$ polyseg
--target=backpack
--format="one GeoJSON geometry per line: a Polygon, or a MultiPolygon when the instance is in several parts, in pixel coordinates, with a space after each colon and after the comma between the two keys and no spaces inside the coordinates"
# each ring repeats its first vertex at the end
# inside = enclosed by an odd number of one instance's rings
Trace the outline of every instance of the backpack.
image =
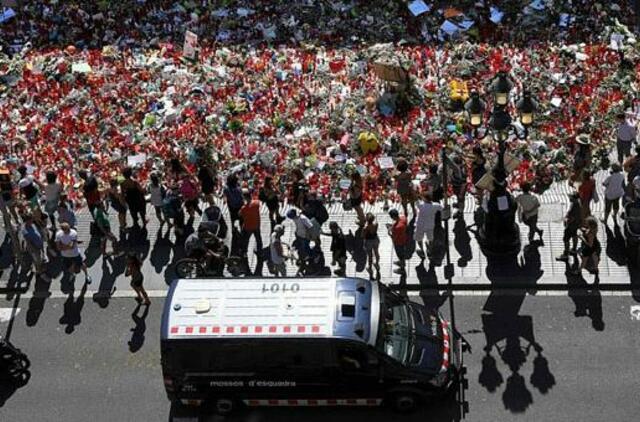
{"type": "Polygon", "coordinates": [[[176,195],[172,193],[168,193],[163,200],[163,204],[162,209],[165,216],[169,218],[173,218],[177,217],[181,204],[180,198],[176,195]]]}

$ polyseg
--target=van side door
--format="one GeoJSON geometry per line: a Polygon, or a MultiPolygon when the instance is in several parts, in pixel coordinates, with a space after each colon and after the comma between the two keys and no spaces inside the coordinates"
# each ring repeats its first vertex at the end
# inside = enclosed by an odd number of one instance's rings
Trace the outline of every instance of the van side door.
{"type": "Polygon", "coordinates": [[[384,397],[385,386],[384,383],[384,362],[381,361],[374,350],[361,343],[353,342],[341,341],[336,343],[334,348],[336,361],[338,366],[336,391],[339,391],[341,398],[354,399],[380,399],[384,397]]]}

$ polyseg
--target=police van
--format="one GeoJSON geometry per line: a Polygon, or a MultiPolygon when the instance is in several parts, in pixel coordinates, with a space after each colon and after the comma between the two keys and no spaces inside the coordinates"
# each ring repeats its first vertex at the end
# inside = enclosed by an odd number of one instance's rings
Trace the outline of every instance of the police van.
{"type": "Polygon", "coordinates": [[[400,411],[410,411],[429,397],[446,393],[457,381],[462,367],[461,341],[441,315],[394,293],[383,284],[358,278],[308,278],[302,279],[227,278],[223,279],[180,279],[173,282],[168,293],[163,314],[161,333],[161,358],[165,389],[170,400],[190,406],[211,405],[220,413],[230,412],[236,405],[257,406],[370,406],[385,403],[400,411]]]}

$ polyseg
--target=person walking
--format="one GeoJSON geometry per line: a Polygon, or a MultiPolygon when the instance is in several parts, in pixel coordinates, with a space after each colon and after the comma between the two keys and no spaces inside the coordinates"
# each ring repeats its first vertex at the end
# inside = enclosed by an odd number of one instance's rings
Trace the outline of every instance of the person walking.
{"type": "Polygon", "coordinates": [[[193,219],[195,216],[195,212],[202,216],[202,211],[199,206],[199,193],[197,185],[190,174],[188,172],[184,172],[180,181],[180,192],[182,196],[186,210],[189,215],[189,219],[193,219]]]}
{"type": "Polygon", "coordinates": [[[272,231],[274,230],[276,225],[280,224],[285,219],[279,214],[280,202],[280,194],[273,184],[273,178],[270,176],[266,176],[262,187],[259,192],[259,200],[263,202],[267,207],[269,214],[270,226],[272,231]]]}
{"type": "Polygon", "coordinates": [[[88,207],[89,211],[92,216],[97,203],[102,200],[99,188],[100,184],[98,178],[93,174],[85,170],[80,170],[78,174],[80,178],[83,182],[82,187],[82,191],[88,207]]]}
{"type": "Polygon", "coordinates": [[[294,209],[290,209],[287,213],[287,217],[293,221],[295,225],[295,237],[294,246],[298,252],[299,262],[299,273],[303,274],[306,267],[306,262],[310,255],[311,251],[310,242],[312,237],[311,233],[313,229],[313,224],[310,219],[303,214],[298,215],[297,211],[294,209]]]}
{"type": "Polygon", "coordinates": [[[594,179],[590,170],[583,170],[582,181],[578,189],[578,193],[579,195],[582,208],[582,216],[583,220],[587,217],[591,215],[590,205],[592,201],[596,202],[600,201],[596,189],[596,183],[594,179]]]}
{"type": "Polygon", "coordinates": [[[417,209],[417,215],[415,224],[414,239],[417,243],[418,247],[417,254],[423,261],[426,256],[431,254],[433,242],[434,242],[435,234],[436,217],[438,212],[442,212],[444,209],[441,204],[433,202],[431,194],[427,192],[423,196],[423,200],[419,202],[417,209]],[[423,243],[425,236],[427,241],[426,251],[423,243]]]}
{"type": "Polygon", "coordinates": [[[142,262],[135,254],[130,254],[127,259],[125,274],[126,277],[131,277],[130,286],[135,291],[137,296],[135,299],[138,303],[144,303],[147,307],[151,302],[145,289],[144,288],[143,283],[144,277],[141,270],[142,262]]]}
{"type": "Polygon", "coordinates": [[[582,216],[583,214],[579,196],[577,192],[572,192],[570,195],[570,207],[564,219],[564,232],[563,236],[564,250],[562,254],[555,259],[559,261],[567,261],[570,254],[575,254],[576,252],[578,240],[578,231],[582,225],[583,221],[582,216]],[[570,250],[570,243],[573,246],[570,250]]]}
{"type": "Polygon", "coordinates": [[[110,222],[103,202],[101,201],[95,206],[93,217],[94,221],[101,233],[100,240],[102,254],[107,258],[116,253],[117,238],[112,232],[110,226],[110,222]],[[113,252],[107,252],[107,240],[111,241],[113,252]]]}
{"type": "Polygon", "coordinates": [[[273,271],[272,274],[277,277],[287,277],[286,264],[286,260],[288,257],[284,251],[283,243],[281,239],[284,233],[284,227],[278,223],[274,228],[270,236],[270,243],[269,247],[270,259],[273,271]]]}
{"type": "Polygon", "coordinates": [[[380,240],[378,236],[378,224],[376,221],[375,216],[371,213],[366,213],[366,222],[363,230],[364,248],[367,255],[368,267],[368,271],[370,279],[374,280],[373,269],[374,267],[376,270],[376,275],[375,279],[379,280],[381,276],[380,273],[380,264],[379,266],[380,257],[379,250],[380,240]]]}
{"type": "Polygon", "coordinates": [[[397,172],[395,177],[396,183],[396,190],[400,198],[404,213],[404,215],[408,217],[408,206],[410,203],[414,217],[416,212],[415,203],[415,190],[413,184],[413,177],[410,171],[408,162],[404,158],[400,158],[396,166],[397,172]]]}
{"type": "Polygon", "coordinates": [[[234,224],[236,221],[240,221],[240,217],[239,212],[243,205],[244,204],[243,199],[242,191],[238,183],[238,177],[234,174],[227,175],[226,185],[223,190],[223,193],[226,199],[230,217],[231,228],[234,228],[234,224]]]}
{"type": "Polygon", "coordinates": [[[164,225],[165,221],[162,209],[164,203],[163,201],[166,194],[166,190],[165,186],[161,183],[160,178],[158,173],[154,172],[151,173],[149,182],[147,186],[147,190],[150,196],[149,200],[152,206],[154,207],[156,216],[159,222],[160,222],[160,226],[164,225]]]}
{"type": "Polygon", "coordinates": [[[613,218],[614,226],[618,226],[617,217],[620,206],[620,198],[624,197],[625,189],[625,178],[619,163],[613,163],[610,169],[610,173],[602,184],[605,188],[604,197],[605,195],[605,207],[604,218],[601,220],[603,224],[607,225],[609,216],[613,211],[613,218]]]}
{"type": "Polygon", "coordinates": [[[199,159],[199,166],[197,174],[197,177],[200,183],[201,192],[205,201],[209,206],[214,205],[214,191],[216,190],[217,180],[217,175],[213,166],[205,159],[199,159]]]}
{"type": "Polygon", "coordinates": [[[585,219],[585,225],[581,230],[580,236],[581,242],[580,253],[581,261],[579,269],[577,272],[578,274],[583,270],[587,270],[595,275],[595,283],[599,283],[599,271],[598,269],[601,251],[601,246],[597,236],[598,225],[596,219],[592,216],[590,216],[585,219]]]}
{"type": "Polygon", "coordinates": [[[356,212],[358,220],[358,225],[364,225],[365,221],[365,217],[364,212],[362,208],[363,197],[363,193],[364,185],[362,177],[358,171],[354,171],[351,175],[351,183],[349,187],[348,198],[351,206],[356,212]]]}
{"type": "Polygon", "coordinates": [[[346,274],[346,266],[347,256],[346,239],[341,228],[339,226],[337,222],[331,221],[329,224],[330,231],[327,233],[323,232],[322,234],[331,237],[331,241],[330,250],[332,254],[332,259],[331,266],[338,266],[338,270],[334,270],[334,274],[343,278],[346,274]]]}
{"type": "Polygon", "coordinates": [[[127,167],[121,172],[125,180],[119,185],[128,207],[135,226],[139,226],[138,222],[140,218],[145,228],[148,221],[146,217],[146,203],[145,192],[138,181],[133,178],[133,170],[129,167],[127,167]]]}
{"type": "Polygon", "coordinates": [[[82,270],[85,275],[85,284],[91,284],[92,280],[88,274],[88,270],[78,247],[78,236],[76,230],[71,228],[68,223],[64,222],[59,225],[60,229],[56,234],[55,240],[58,252],[59,250],[63,261],[64,268],[72,274],[77,274],[82,270]]]}
{"type": "Polygon", "coordinates": [[[389,235],[390,235],[398,260],[394,262],[399,268],[395,269],[394,273],[402,276],[406,276],[406,270],[405,265],[407,257],[407,249],[409,240],[407,232],[408,228],[408,223],[407,216],[405,215],[400,216],[398,211],[395,209],[391,209],[388,214],[394,223],[387,225],[389,235]]]}
{"type": "Polygon", "coordinates": [[[243,192],[244,204],[238,212],[242,222],[241,227],[242,238],[244,242],[243,250],[246,255],[251,235],[255,238],[256,251],[259,253],[262,251],[263,245],[260,228],[260,202],[252,197],[250,192],[247,190],[243,192]]]}
{"type": "Polygon", "coordinates": [[[45,178],[46,182],[44,187],[45,201],[45,210],[51,223],[51,228],[54,234],[56,230],[56,224],[55,213],[57,212],[58,206],[63,189],[62,184],[58,182],[56,173],[52,171],[48,171],[45,178]]]}
{"type": "Polygon", "coordinates": [[[120,189],[117,174],[113,173],[109,181],[109,188],[105,192],[105,196],[108,200],[112,209],[116,211],[118,218],[120,232],[127,230],[126,214],[128,210],[126,201],[120,189]]]}
{"type": "Polygon", "coordinates": [[[531,193],[531,184],[528,182],[524,182],[520,185],[522,192],[515,200],[518,205],[519,216],[521,221],[529,228],[528,239],[530,245],[534,240],[535,234],[539,235],[542,242],[543,230],[537,227],[540,204],[538,198],[531,193]]]}
{"type": "Polygon", "coordinates": [[[45,265],[46,261],[44,257],[45,253],[45,249],[46,239],[38,226],[34,222],[34,218],[32,214],[27,214],[23,216],[24,223],[21,231],[22,237],[25,242],[25,248],[31,257],[33,266],[36,274],[41,276],[45,271],[45,265]]]}
{"type": "Polygon", "coordinates": [[[616,116],[617,120],[617,125],[615,131],[616,138],[617,156],[619,163],[624,163],[625,158],[631,155],[632,145],[636,143],[637,135],[636,127],[628,122],[624,113],[621,113],[616,116]]]}

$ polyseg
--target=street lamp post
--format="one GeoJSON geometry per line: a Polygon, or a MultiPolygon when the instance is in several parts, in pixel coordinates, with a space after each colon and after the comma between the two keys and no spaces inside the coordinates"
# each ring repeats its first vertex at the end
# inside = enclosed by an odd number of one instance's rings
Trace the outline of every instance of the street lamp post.
{"type": "MultiPolygon", "coordinates": [[[[482,217],[476,223],[478,227],[477,236],[481,248],[486,256],[506,256],[519,253],[521,246],[519,228],[515,221],[516,207],[515,201],[507,188],[506,182],[508,175],[505,165],[506,142],[510,135],[514,135],[520,139],[527,139],[529,132],[529,127],[533,124],[537,105],[530,92],[525,90],[520,99],[515,103],[519,123],[525,130],[519,130],[513,125],[512,118],[508,110],[511,91],[514,85],[506,72],[500,71],[492,81],[489,87],[492,96],[493,108],[482,137],[489,132],[498,144],[498,151],[497,162],[491,172],[493,179],[493,188],[486,203],[482,204],[482,217]]],[[[479,139],[480,129],[483,124],[483,117],[487,107],[477,91],[473,91],[465,106],[474,137],[479,139]]]]}

